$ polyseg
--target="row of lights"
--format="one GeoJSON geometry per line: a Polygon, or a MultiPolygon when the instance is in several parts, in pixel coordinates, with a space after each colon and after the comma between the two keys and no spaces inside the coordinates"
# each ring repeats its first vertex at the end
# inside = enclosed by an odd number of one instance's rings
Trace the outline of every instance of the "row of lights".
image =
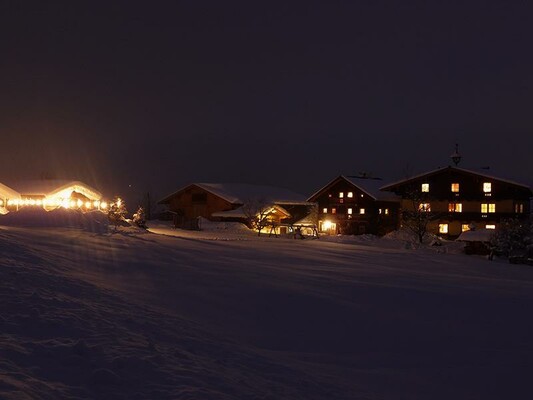
{"type": "MultiPolygon", "coordinates": [[[[99,209],[104,210],[108,208],[108,203],[104,201],[87,201],[83,202],[82,200],[62,199],[35,199],[27,198],[25,199],[9,199],[7,202],[7,206],[13,207],[22,206],[56,207],[62,207],[67,209],[78,208],[85,208],[86,210],[95,209],[99,209]]],[[[4,207],[4,201],[0,199],[0,207],[4,207]]]]}

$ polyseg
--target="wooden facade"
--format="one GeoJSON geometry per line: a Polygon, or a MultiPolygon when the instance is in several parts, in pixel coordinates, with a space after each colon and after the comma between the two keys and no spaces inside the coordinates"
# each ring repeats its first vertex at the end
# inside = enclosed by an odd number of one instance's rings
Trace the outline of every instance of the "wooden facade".
{"type": "Polygon", "coordinates": [[[285,189],[266,186],[239,184],[193,183],[162,199],[159,203],[167,205],[169,210],[173,215],[174,223],[176,227],[188,229],[198,229],[198,218],[202,217],[214,221],[232,221],[248,223],[252,214],[265,212],[269,215],[265,217],[271,225],[279,226],[299,214],[295,211],[300,211],[300,205],[304,207],[308,204],[303,196],[285,189]],[[293,210],[288,213],[287,209],[293,210]]]}
{"type": "Polygon", "coordinates": [[[398,228],[398,219],[399,199],[394,195],[378,190],[384,184],[381,179],[362,177],[339,176],[311,196],[308,201],[318,203],[318,227],[320,232],[332,234],[363,234],[368,233],[378,235],[383,235],[398,228]]]}
{"type": "Polygon", "coordinates": [[[528,186],[492,176],[487,174],[450,166],[429,172],[385,186],[382,190],[388,190],[402,197],[401,206],[402,211],[406,212],[424,208],[431,216],[427,232],[450,238],[455,238],[468,229],[495,229],[502,219],[511,218],[529,219],[530,211],[530,199],[533,193],[528,186]]]}

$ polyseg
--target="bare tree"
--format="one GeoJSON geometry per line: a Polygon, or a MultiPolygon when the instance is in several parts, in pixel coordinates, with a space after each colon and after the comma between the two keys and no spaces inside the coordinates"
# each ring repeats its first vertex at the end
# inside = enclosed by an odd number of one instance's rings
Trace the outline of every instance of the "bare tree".
{"type": "Polygon", "coordinates": [[[428,226],[431,221],[437,218],[437,214],[431,210],[431,205],[421,191],[412,185],[402,196],[410,206],[406,209],[402,209],[402,222],[406,229],[412,233],[420,244],[422,244],[428,232],[428,226]]]}
{"type": "Polygon", "coordinates": [[[247,225],[251,228],[257,229],[258,233],[258,236],[260,236],[262,230],[270,224],[271,224],[269,216],[273,213],[273,206],[263,198],[251,198],[244,201],[242,208],[243,212],[247,221],[247,225]]]}

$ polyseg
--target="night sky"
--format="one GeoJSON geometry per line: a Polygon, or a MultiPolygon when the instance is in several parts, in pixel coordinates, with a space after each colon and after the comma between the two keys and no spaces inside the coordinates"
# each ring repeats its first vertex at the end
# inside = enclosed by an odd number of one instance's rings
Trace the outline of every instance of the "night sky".
{"type": "Polygon", "coordinates": [[[158,198],[188,183],[198,181],[243,182],[284,186],[309,195],[339,174],[354,174],[365,171],[389,180],[403,178],[407,170],[414,173],[446,165],[458,141],[465,169],[489,166],[494,174],[533,184],[533,7],[528,1],[498,2],[434,2],[368,1],[237,2],[219,1],[32,1],[0,1],[0,182],[44,176],[78,179],[97,186],[109,196],[119,193],[129,197],[148,191],[158,198]]]}

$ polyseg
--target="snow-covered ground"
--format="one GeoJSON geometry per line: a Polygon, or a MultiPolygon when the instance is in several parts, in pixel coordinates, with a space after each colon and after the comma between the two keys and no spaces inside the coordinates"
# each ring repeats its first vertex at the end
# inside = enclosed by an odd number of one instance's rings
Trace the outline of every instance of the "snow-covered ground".
{"type": "Polygon", "coordinates": [[[238,229],[214,227],[200,232],[178,231],[163,225],[153,225],[150,232],[122,227],[115,233],[103,229],[104,221],[69,217],[69,224],[42,222],[34,224],[0,218],[0,399],[475,399],[530,398],[533,392],[530,382],[533,371],[533,268],[459,254],[451,246],[415,248],[394,237],[379,239],[370,237],[303,240],[269,237],[238,229]]]}

